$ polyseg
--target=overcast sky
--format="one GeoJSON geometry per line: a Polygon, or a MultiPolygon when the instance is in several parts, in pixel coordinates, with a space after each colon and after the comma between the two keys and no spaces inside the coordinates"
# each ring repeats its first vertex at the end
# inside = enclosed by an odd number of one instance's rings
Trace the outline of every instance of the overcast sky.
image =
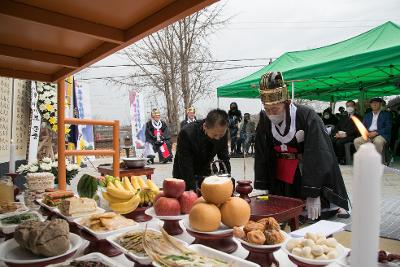
{"type": "MultiPolygon", "coordinates": [[[[285,52],[314,48],[338,42],[359,34],[390,20],[400,25],[400,0],[302,0],[282,0],[278,1],[264,0],[223,0],[216,5],[225,5],[223,16],[232,18],[229,23],[209,38],[209,44],[214,60],[249,59],[258,59],[256,60],[229,61],[217,66],[221,68],[244,66],[242,68],[231,70],[219,70],[211,73],[215,78],[212,86],[214,91],[219,86],[229,83],[252,73],[269,63],[267,58],[277,58],[285,52]]],[[[119,119],[123,125],[129,123],[129,109],[126,91],[130,88],[118,88],[101,80],[86,80],[84,85],[90,92],[94,117],[98,119],[119,119]]],[[[77,76],[77,80],[114,75],[123,75],[129,73],[129,68],[94,68],[84,71],[77,76]]],[[[244,112],[257,113],[260,109],[260,100],[220,99],[219,103],[221,108],[227,109],[230,102],[237,101],[240,109],[244,112]]],[[[196,104],[199,113],[204,115],[212,108],[217,107],[217,100],[214,92],[210,97],[196,104]]],[[[95,64],[96,65],[113,65],[127,62],[119,55],[113,55],[95,64]]]]}

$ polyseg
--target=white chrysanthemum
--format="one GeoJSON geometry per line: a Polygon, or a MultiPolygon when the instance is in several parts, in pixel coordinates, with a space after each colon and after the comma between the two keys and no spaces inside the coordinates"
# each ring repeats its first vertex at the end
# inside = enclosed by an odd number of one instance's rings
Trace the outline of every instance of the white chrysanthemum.
{"type": "Polygon", "coordinates": [[[29,170],[30,173],[34,173],[38,171],[39,167],[38,169],[38,166],[34,165],[30,167],[29,170]]]}
{"type": "Polygon", "coordinates": [[[40,104],[39,107],[40,110],[42,111],[46,110],[46,106],[44,104],[40,104]]]}
{"type": "Polygon", "coordinates": [[[21,173],[26,171],[27,170],[29,165],[20,165],[17,170],[17,173],[21,173]]]}
{"type": "Polygon", "coordinates": [[[38,87],[37,88],[37,92],[43,92],[43,88],[40,86],[38,87]]]}
{"type": "Polygon", "coordinates": [[[51,166],[57,168],[58,166],[58,162],[56,161],[52,163],[51,162],[51,166]]]}
{"type": "Polygon", "coordinates": [[[47,163],[51,163],[52,162],[51,158],[47,157],[44,157],[42,160],[42,162],[47,163]]]}
{"type": "Polygon", "coordinates": [[[73,166],[71,165],[67,165],[66,168],[66,170],[70,172],[71,171],[73,170],[73,166]]]}
{"type": "Polygon", "coordinates": [[[72,166],[74,170],[79,170],[80,168],[77,164],[73,164],[72,166]]]}
{"type": "Polygon", "coordinates": [[[50,113],[49,112],[45,112],[47,113],[43,114],[43,118],[47,120],[50,119],[50,113]]]}
{"type": "Polygon", "coordinates": [[[50,99],[46,98],[44,101],[45,104],[51,104],[51,103],[50,99]]]}
{"type": "Polygon", "coordinates": [[[51,165],[50,164],[42,163],[41,162],[40,167],[41,169],[47,171],[51,170],[51,165]]]}

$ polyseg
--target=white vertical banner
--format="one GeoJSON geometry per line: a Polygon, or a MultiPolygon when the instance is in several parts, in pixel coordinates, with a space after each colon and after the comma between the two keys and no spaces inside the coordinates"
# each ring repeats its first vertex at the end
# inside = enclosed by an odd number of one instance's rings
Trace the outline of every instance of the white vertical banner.
{"type": "Polygon", "coordinates": [[[132,89],[129,93],[130,114],[132,134],[132,143],[135,149],[143,149],[145,140],[144,139],[144,135],[143,128],[145,124],[144,102],[142,94],[139,93],[133,90],[132,89]]]}
{"type": "Polygon", "coordinates": [[[37,89],[37,82],[33,81],[31,83],[31,114],[32,114],[31,118],[30,139],[29,143],[28,162],[31,162],[37,160],[37,156],[38,148],[39,138],[41,123],[41,116],[37,107],[38,96],[37,89]]]}
{"type": "MultiPolygon", "coordinates": [[[[80,119],[92,119],[91,111],[90,96],[89,91],[84,89],[81,83],[75,80],[75,87],[76,101],[78,113],[80,119]]],[[[93,125],[78,125],[78,133],[77,150],[95,150],[94,144],[94,140],[93,125]]],[[[88,156],[89,160],[93,160],[96,158],[93,156],[88,156]]]]}

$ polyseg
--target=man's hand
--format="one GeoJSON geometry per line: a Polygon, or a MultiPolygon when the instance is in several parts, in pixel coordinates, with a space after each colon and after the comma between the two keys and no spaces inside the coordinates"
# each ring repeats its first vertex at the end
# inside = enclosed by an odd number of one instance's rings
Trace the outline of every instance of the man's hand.
{"type": "Polygon", "coordinates": [[[379,135],[376,131],[373,131],[368,133],[369,138],[373,138],[379,135]]]}
{"type": "Polygon", "coordinates": [[[335,138],[339,139],[343,137],[338,133],[336,133],[335,136],[335,138]]]}

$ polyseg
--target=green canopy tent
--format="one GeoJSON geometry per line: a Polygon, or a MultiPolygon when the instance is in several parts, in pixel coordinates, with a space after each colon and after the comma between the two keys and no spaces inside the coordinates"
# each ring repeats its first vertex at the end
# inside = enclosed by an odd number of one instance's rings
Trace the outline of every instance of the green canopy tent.
{"type": "Polygon", "coordinates": [[[294,97],[298,98],[333,102],[350,99],[365,98],[388,95],[400,94],[400,26],[392,22],[388,22],[361,34],[341,42],[319,48],[285,53],[269,65],[248,76],[218,88],[216,97],[237,98],[255,98],[259,97],[258,86],[261,75],[269,71],[282,71],[291,92],[294,85],[294,97]]]}

